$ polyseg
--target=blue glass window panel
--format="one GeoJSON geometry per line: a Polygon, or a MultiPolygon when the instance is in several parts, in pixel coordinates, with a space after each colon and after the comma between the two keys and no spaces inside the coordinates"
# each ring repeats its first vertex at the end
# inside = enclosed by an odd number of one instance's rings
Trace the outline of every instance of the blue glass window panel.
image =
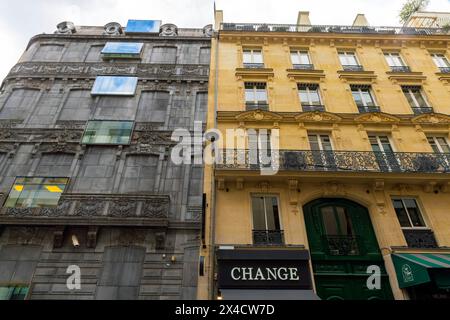
{"type": "Polygon", "coordinates": [[[113,42],[108,42],[102,51],[102,54],[116,54],[135,55],[139,55],[141,52],[143,47],[143,43],[139,43],[113,42]]]}
{"type": "Polygon", "coordinates": [[[138,79],[137,77],[110,76],[98,76],[94,84],[91,94],[94,95],[134,95],[137,87],[138,79]]]}
{"type": "Polygon", "coordinates": [[[134,122],[130,121],[90,121],[87,126],[85,133],[82,140],[82,144],[96,144],[105,145],[112,144],[125,145],[130,144],[131,140],[131,136],[133,131],[134,126],[134,122]]]}
{"type": "Polygon", "coordinates": [[[161,20],[129,20],[126,29],[126,33],[159,33],[161,24],[161,20]]]}

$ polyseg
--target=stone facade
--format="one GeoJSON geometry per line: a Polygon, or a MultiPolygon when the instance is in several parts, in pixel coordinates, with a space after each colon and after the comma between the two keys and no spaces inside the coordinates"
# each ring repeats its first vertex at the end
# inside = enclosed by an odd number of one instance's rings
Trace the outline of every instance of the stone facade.
{"type": "Polygon", "coordinates": [[[174,143],[171,139],[172,131],[177,128],[194,129],[194,119],[206,122],[211,26],[200,29],[182,29],[171,24],[162,26],[160,34],[126,35],[119,24],[111,23],[104,27],[79,27],[69,23],[61,23],[54,35],[38,35],[31,40],[24,54],[2,84],[0,95],[0,193],[4,204],[16,177],[67,177],[70,181],[56,208],[3,208],[0,213],[0,285],[29,285],[28,299],[196,299],[196,294],[201,223],[203,170],[201,166],[176,166],[170,160],[170,153],[174,143]],[[82,145],[81,140],[88,120],[121,120],[134,121],[135,125],[130,144],[113,146],[82,145]],[[97,75],[122,75],[139,77],[137,91],[133,97],[90,96],[97,75]],[[103,60],[100,53],[107,41],[144,42],[142,58],[138,60],[103,60]],[[81,269],[82,290],[68,290],[66,268],[77,264],[81,269]],[[81,246],[74,247],[71,239],[75,234],[81,246]]]}

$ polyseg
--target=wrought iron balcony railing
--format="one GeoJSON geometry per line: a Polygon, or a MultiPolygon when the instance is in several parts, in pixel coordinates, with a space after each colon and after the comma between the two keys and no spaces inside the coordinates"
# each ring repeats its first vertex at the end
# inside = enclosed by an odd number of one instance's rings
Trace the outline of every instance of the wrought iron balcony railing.
{"type": "Polygon", "coordinates": [[[412,107],[414,114],[418,115],[423,114],[432,113],[434,112],[432,107],[412,107]]]}
{"type": "Polygon", "coordinates": [[[336,235],[327,235],[322,237],[322,239],[324,246],[327,250],[329,255],[338,256],[355,256],[364,254],[362,242],[360,236],[336,235]]]}
{"type": "Polygon", "coordinates": [[[246,111],[261,110],[265,111],[269,111],[269,104],[266,102],[246,102],[246,111]]]}
{"type": "Polygon", "coordinates": [[[284,245],[284,231],[280,230],[253,230],[253,239],[254,245],[284,245]]]}
{"type": "Polygon", "coordinates": [[[368,113],[377,112],[381,112],[380,107],[378,106],[364,106],[358,105],[359,114],[360,113],[368,113]]]}
{"type": "Polygon", "coordinates": [[[304,32],[313,33],[357,33],[370,34],[399,35],[403,34],[412,35],[445,35],[449,33],[448,29],[444,28],[425,28],[403,27],[375,26],[351,26],[329,25],[299,25],[281,24],[247,23],[222,23],[220,29],[224,31],[236,31],[259,32],[295,32],[306,33],[304,32]]]}
{"type": "Polygon", "coordinates": [[[302,108],[303,112],[316,112],[316,111],[320,112],[324,112],[326,111],[325,106],[321,105],[303,105],[302,103],[302,108]]]}
{"type": "Polygon", "coordinates": [[[362,65],[342,65],[344,71],[356,72],[363,71],[364,71],[364,69],[362,65]]]}
{"type": "Polygon", "coordinates": [[[392,66],[390,67],[392,72],[397,72],[402,73],[400,72],[407,73],[411,72],[411,70],[409,66],[392,66]]]}
{"type": "Polygon", "coordinates": [[[438,245],[434,234],[432,230],[426,229],[404,229],[403,232],[409,248],[438,248],[438,245]]]}
{"type": "Polygon", "coordinates": [[[243,64],[244,68],[253,69],[261,69],[265,67],[264,63],[245,63],[243,64]]]}
{"type": "Polygon", "coordinates": [[[312,64],[293,64],[293,69],[298,70],[314,70],[314,65],[312,64]]]}
{"type": "Polygon", "coordinates": [[[265,159],[260,155],[258,150],[253,151],[245,150],[223,150],[221,159],[217,161],[216,168],[220,170],[258,170],[261,168],[271,167],[280,171],[297,171],[314,172],[318,171],[339,172],[363,172],[386,173],[450,173],[450,153],[407,153],[356,151],[297,151],[281,150],[278,152],[271,150],[270,155],[271,163],[265,163],[259,159],[265,159]]]}
{"type": "Polygon", "coordinates": [[[450,67],[441,67],[439,68],[441,73],[450,73],[450,67]]]}

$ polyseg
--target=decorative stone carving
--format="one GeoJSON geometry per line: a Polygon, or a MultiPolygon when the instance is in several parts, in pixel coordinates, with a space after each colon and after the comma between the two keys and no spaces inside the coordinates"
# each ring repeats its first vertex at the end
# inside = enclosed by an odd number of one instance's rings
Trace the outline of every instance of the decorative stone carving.
{"type": "Polygon", "coordinates": [[[5,214],[8,216],[12,216],[18,218],[22,218],[28,216],[32,216],[34,211],[33,208],[7,208],[5,214]]]}
{"type": "Polygon", "coordinates": [[[338,122],[342,120],[342,118],[334,114],[329,113],[325,112],[307,112],[299,115],[295,117],[295,120],[301,122],[338,122]]]}
{"type": "Polygon", "coordinates": [[[71,207],[72,203],[72,201],[65,199],[61,199],[57,207],[55,208],[42,208],[40,212],[41,212],[41,216],[52,217],[56,217],[67,216],[71,207]]]}
{"type": "Polygon", "coordinates": [[[299,184],[298,180],[291,179],[293,180],[288,180],[289,194],[289,201],[291,205],[297,205],[298,203],[298,198],[299,184]]]}
{"type": "Polygon", "coordinates": [[[165,24],[161,26],[160,31],[160,36],[177,36],[178,34],[178,28],[176,25],[172,24],[165,24]]]}
{"type": "Polygon", "coordinates": [[[62,22],[57,25],[57,31],[54,33],[59,34],[71,34],[76,33],[76,29],[74,24],[73,22],[65,21],[66,22],[62,22]]]}
{"type": "Polygon", "coordinates": [[[239,114],[241,115],[236,116],[236,120],[241,121],[279,121],[283,119],[283,117],[277,114],[272,112],[259,110],[254,110],[256,111],[249,111],[239,114]]]}
{"type": "Polygon", "coordinates": [[[61,129],[72,130],[83,130],[86,124],[86,121],[63,121],[61,120],[56,122],[57,127],[61,129]]]}
{"type": "Polygon", "coordinates": [[[111,22],[107,24],[106,24],[104,28],[105,30],[103,34],[113,36],[120,35],[123,33],[123,29],[122,27],[119,23],[115,22],[111,22]]]}
{"type": "Polygon", "coordinates": [[[150,200],[146,200],[143,205],[141,216],[145,217],[162,219],[168,217],[169,205],[168,199],[152,199],[150,200]]]}
{"type": "Polygon", "coordinates": [[[9,244],[20,244],[24,245],[29,244],[42,244],[45,238],[46,234],[46,229],[39,227],[31,227],[27,226],[25,227],[13,227],[10,229],[9,238],[8,240],[9,244]]]}
{"type": "Polygon", "coordinates": [[[98,216],[102,215],[106,204],[101,198],[96,198],[92,197],[92,198],[85,199],[80,201],[77,206],[75,210],[75,215],[78,216],[98,216]]]}
{"type": "Polygon", "coordinates": [[[424,114],[416,117],[412,119],[413,124],[414,123],[431,124],[450,124],[450,116],[442,114],[424,114]]]}
{"type": "Polygon", "coordinates": [[[207,25],[203,28],[203,34],[207,37],[211,37],[215,34],[214,33],[213,25],[211,24],[207,25]]]}
{"type": "Polygon", "coordinates": [[[134,143],[138,143],[144,145],[171,145],[175,143],[171,140],[171,134],[168,132],[163,132],[151,131],[153,132],[146,131],[142,131],[140,132],[136,131],[133,136],[133,141],[134,143]]]}
{"type": "Polygon", "coordinates": [[[42,153],[57,153],[76,154],[79,150],[79,145],[63,143],[55,143],[51,144],[44,144],[39,146],[38,150],[42,153]]]}
{"type": "Polygon", "coordinates": [[[361,123],[393,123],[400,122],[400,119],[394,116],[386,114],[380,113],[366,113],[355,118],[355,121],[361,123]]]}
{"type": "Polygon", "coordinates": [[[137,204],[138,203],[134,200],[130,199],[123,198],[125,199],[121,199],[114,201],[111,203],[109,213],[114,217],[127,217],[136,216],[137,204]]]}

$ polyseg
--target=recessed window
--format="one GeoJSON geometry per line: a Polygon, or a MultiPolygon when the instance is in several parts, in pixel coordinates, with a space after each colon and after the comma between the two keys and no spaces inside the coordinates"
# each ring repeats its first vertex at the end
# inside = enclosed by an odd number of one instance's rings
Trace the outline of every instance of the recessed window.
{"type": "Polygon", "coordinates": [[[253,221],[253,237],[255,245],[280,245],[284,243],[284,235],[281,226],[279,214],[279,209],[278,198],[274,196],[253,196],[252,199],[253,221]]]}
{"type": "Polygon", "coordinates": [[[369,86],[352,85],[351,88],[352,91],[352,95],[360,113],[369,112],[379,112],[379,108],[377,107],[372,94],[371,87],[369,86]]]}
{"type": "Polygon", "coordinates": [[[243,63],[245,68],[263,68],[264,66],[262,51],[261,49],[244,49],[243,52],[243,63]]]}
{"type": "Polygon", "coordinates": [[[143,46],[143,43],[113,42],[108,42],[102,50],[102,54],[104,58],[139,58],[141,54],[143,46]]]}
{"type": "Polygon", "coordinates": [[[322,103],[319,90],[319,85],[315,84],[298,84],[298,89],[300,101],[301,101],[302,109],[304,112],[317,111],[326,111],[322,103]]]}
{"type": "Polygon", "coordinates": [[[5,203],[5,207],[10,208],[31,208],[52,207],[56,207],[61,196],[65,189],[69,179],[67,178],[46,178],[19,177],[16,180],[5,203]]]}
{"type": "Polygon", "coordinates": [[[427,139],[430,145],[435,153],[443,153],[450,154],[450,147],[446,137],[442,136],[428,136],[427,139]]]}
{"type": "Polygon", "coordinates": [[[410,71],[409,67],[405,64],[400,54],[401,53],[389,52],[385,52],[384,54],[386,61],[393,72],[408,72],[410,71]]]}
{"type": "Polygon", "coordinates": [[[309,57],[309,52],[305,50],[291,50],[291,61],[293,65],[294,69],[310,70],[314,68],[311,62],[310,55],[309,57]]]}
{"type": "Polygon", "coordinates": [[[429,113],[433,111],[429,104],[428,103],[422,91],[421,87],[417,86],[404,86],[403,85],[402,90],[406,97],[408,102],[415,114],[429,113]]]}
{"type": "Polygon", "coordinates": [[[444,54],[434,53],[432,53],[431,56],[433,60],[436,65],[440,70],[442,72],[446,73],[450,73],[450,64],[447,58],[444,54]]]}
{"type": "Polygon", "coordinates": [[[130,144],[132,132],[134,127],[134,121],[89,121],[84,135],[82,140],[82,144],[95,144],[106,145],[110,144],[119,145],[125,145],[130,144]]]}
{"type": "Polygon", "coordinates": [[[134,95],[137,87],[138,79],[137,77],[108,76],[101,76],[97,77],[92,90],[91,95],[134,95]]]}
{"type": "Polygon", "coordinates": [[[393,205],[402,228],[426,228],[426,225],[422,216],[422,214],[416,200],[413,198],[398,198],[393,200],[393,205]]]}
{"type": "Polygon", "coordinates": [[[161,25],[161,21],[159,20],[129,20],[127,24],[126,31],[126,33],[159,33],[161,25]]]}
{"type": "Polygon", "coordinates": [[[340,61],[344,71],[363,71],[363,67],[360,65],[356,56],[356,53],[352,51],[339,51],[338,54],[340,61]]]}
{"type": "Polygon", "coordinates": [[[24,286],[0,286],[0,301],[15,300],[25,300],[28,294],[29,288],[24,286]]]}
{"type": "Polygon", "coordinates": [[[266,87],[266,83],[245,83],[245,98],[246,102],[247,110],[254,109],[263,109],[268,110],[268,100],[266,87]]]}

